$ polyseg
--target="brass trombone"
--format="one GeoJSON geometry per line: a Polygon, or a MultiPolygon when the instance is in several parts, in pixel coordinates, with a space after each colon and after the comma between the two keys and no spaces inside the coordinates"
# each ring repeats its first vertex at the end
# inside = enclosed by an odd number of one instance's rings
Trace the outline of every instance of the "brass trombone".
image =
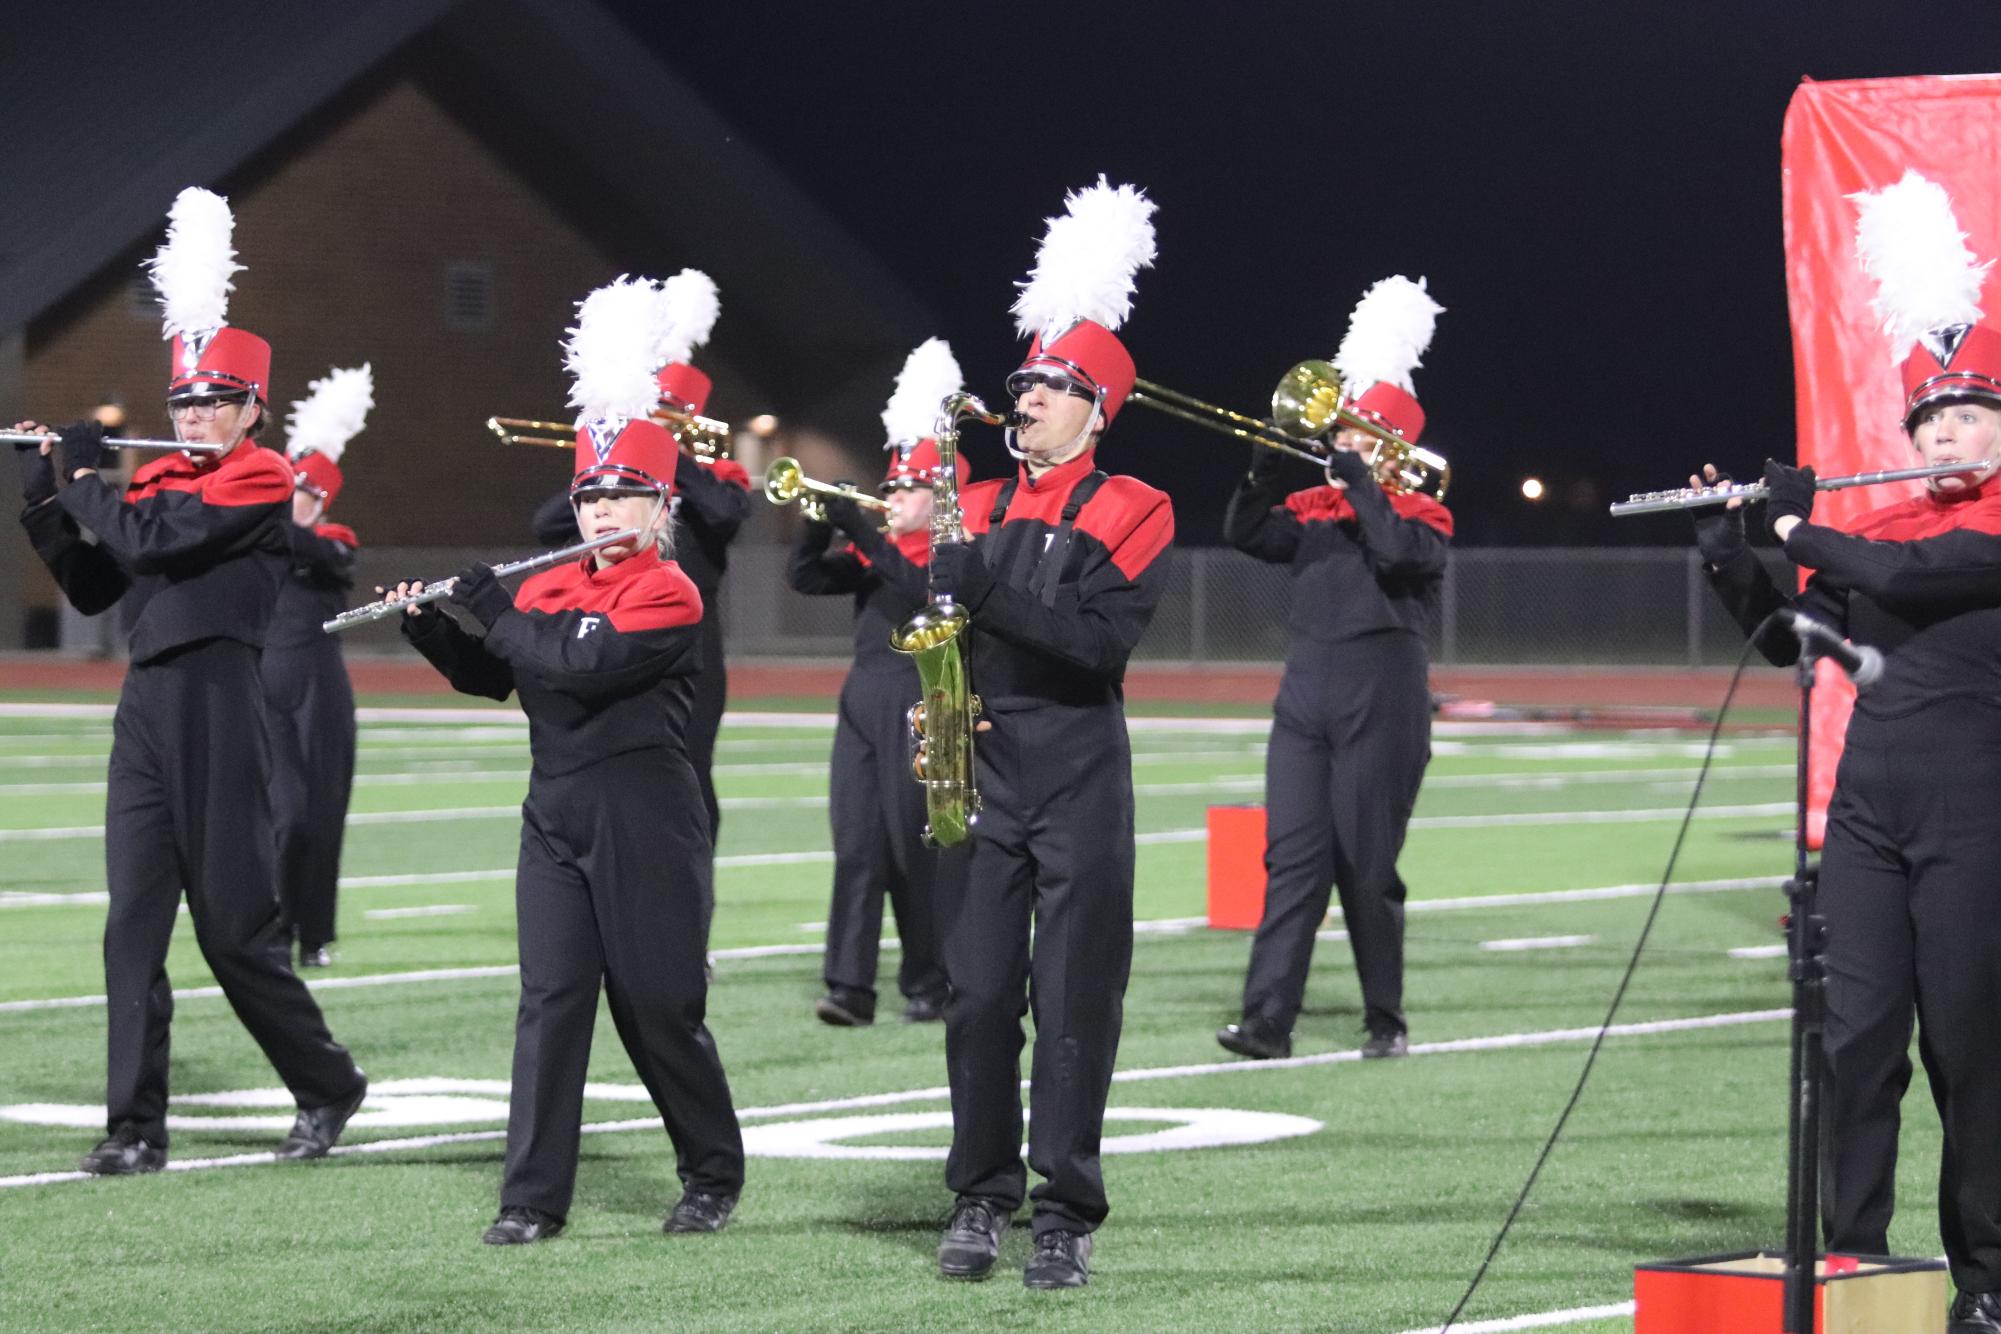
{"type": "Polygon", "coordinates": [[[1379,422],[1348,407],[1342,374],[1327,360],[1309,359],[1290,367],[1273,391],[1271,420],[1264,421],[1217,406],[1145,380],[1136,380],[1132,400],[1214,430],[1324,466],[1332,445],[1328,437],[1344,428],[1358,430],[1374,442],[1366,457],[1381,486],[1395,492],[1421,492],[1442,500],[1450,481],[1450,465],[1441,455],[1412,443],[1379,422]]]}
{"type": "Polygon", "coordinates": [[[822,482],[807,477],[797,459],[787,456],[773,460],[765,475],[764,494],[771,503],[781,505],[797,502],[803,515],[815,522],[825,522],[824,501],[835,498],[851,500],[862,507],[887,512],[888,502],[855,488],[822,482]]]}
{"type": "MultiPolygon", "coordinates": [[[[649,416],[673,434],[679,446],[702,464],[711,464],[730,455],[732,428],[728,422],[665,408],[658,408],[649,416]]],[[[576,427],[573,423],[494,416],[488,418],[485,425],[503,444],[569,449],[575,446],[576,427]]]]}

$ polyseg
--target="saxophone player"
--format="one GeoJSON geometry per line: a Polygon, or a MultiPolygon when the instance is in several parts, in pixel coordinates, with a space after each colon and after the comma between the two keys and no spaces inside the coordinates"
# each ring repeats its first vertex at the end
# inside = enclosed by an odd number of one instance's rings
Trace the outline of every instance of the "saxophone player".
{"type": "Polygon", "coordinates": [[[1019,330],[1034,341],[1008,382],[1017,423],[1008,440],[1019,470],[963,492],[965,543],[940,543],[932,556],[933,588],[971,613],[970,668],[984,707],[975,771],[983,803],[964,876],[941,876],[936,908],[950,995],[945,1018],[954,1133],[945,1178],[957,1197],[937,1257],[944,1278],[987,1277],[1025,1189],[1019,1080],[1023,1011],[1035,1012],[1027,1163],[1044,1179],[1032,1194],[1035,1244],[1023,1278],[1029,1288],[1071,1288],[1086,1283],[1094,1233],[1109,1211],[1098,1154],[1131,957],[1135,850],[1131,765],[1121,689],[1126,662],[1156,610],[1174,527],[1168,496],[1134,479],[1099,472],[1094,451],[1134,385],[1135,363],[1114,332],[1128,310],[1133,273],[1154,256],[1151,201],[1134,188],[1104,182],[1069,197],[1067,215],[1051,220],[1034,272],[1015,305],[1019,330]]]}

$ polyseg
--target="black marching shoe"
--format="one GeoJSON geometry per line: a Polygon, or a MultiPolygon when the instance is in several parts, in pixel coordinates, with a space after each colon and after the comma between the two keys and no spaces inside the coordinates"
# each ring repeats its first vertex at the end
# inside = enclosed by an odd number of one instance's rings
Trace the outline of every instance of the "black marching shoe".
{"type": "Polygon", "coordinates": [[[331,967],[336,957],[326,945],[309,947],[301,945],[299,953],[298,967],[304,969],[318,969],[331,967]]]}
{"type": "Polygon", "coordinates": [[[687,1190],[663,1222],[663,1232],[671,1234],[710,1233],[722,1230],[728,1221],[737,1201],[737,1196],[687,1190]]]}
{"type": "Polygon", "coordinates": [[[1088,1281],[1088,1263],[1093,1247],[1093,1235],[1053,1229],[1036,1236],[1034,1252],[1024,1269],[1024,1285],[1031,1289],[1058,1289],[1084,1286],[1088,1281]]]}
{"type": "Polygon", "coordinates": [[[1011,1214],[995,1201],[971,1196],[957,1199],[947,1223],[937,1254],[940,1276],[949,1279],[981,1280],[988,1277],[998,1258],[1002,1239],[1011,1223],[1011,1214]]]}
{"type": "Polygon", "coordinates": [[[1217,1031],[1216,1039],[1226,1050],[1254,1059],[1284,1059],[1292,1055],[1291,1035],[1270,1019],[1259,1015],[1248,1015],[1239,1023],[1227,1025],[1217,1031]]]}
{"type": "Polygon", "coordinates": [[[941,994],[921,994],[908,998],[903,1014],[903,1021],[907,1023],[922,1023],[941,1022],[944,1017],[945,997],[941,994]]]}
{"type": "Polygon", "coordinates": [[[529,1244],[552,1238],[561,1232],[565,1223],[564,1219],[536,1209],[525,1207],[504,1207],[495,1221],[482,1235],[482,1243],[490,1245],[516,1245],[529,1244]]]}
{"type": "Polygon", "coordinates": [[[1991,1334],[2001,1330],[2001,1293],[1991,1292],[1979,1293],[1960,1291],[1950,1309],[1947,1334],[1991,1334]]]}
{"type": "Polygon", "coordinates": [[[825,1024],[841,1027],[860,1027],[873,1025],[875,1009],[874,998],[865,992],[848,987],[831,987],[826,995],[815,1003],[815,1014],[825,1024]]]}
{"type": "Polygon", "coordinates": [[[1402,1032],[1371,1033],[1359,1049],[1363,1059],[1378,1059],[1408,1056],[1408,1036],[1402,1032]]]}
{"type": "Polygon", "coordinates": [[[103,1176],[135,1175],[159,1171],[164,1168],[167,1157],[165,1148],[151,1144],[129,1126],[121,1126],[82,1158],[79,1168],[86,1173],[103,1176]]]}
{"type": "Polygon", "coordinates": [[[357,1070],[358,1086],[348,1097],[318,1108],[299,1110],[289,1133],[274,1152],[276,1158],[289,1160],[309,1160],[326,1156],[338,1140],[347,1123],[363,1102],[368,1086],[366,1076],[357,1070]]]}

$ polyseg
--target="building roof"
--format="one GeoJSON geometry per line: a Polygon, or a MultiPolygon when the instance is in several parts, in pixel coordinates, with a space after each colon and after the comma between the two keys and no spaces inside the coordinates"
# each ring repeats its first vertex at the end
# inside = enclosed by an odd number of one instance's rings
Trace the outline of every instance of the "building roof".
{"type": "Polygon", "coordinates": [[[46,6],[8,33],[9,126],[0,148],[0,335],[23,328],[128,248],[156,234],[175,192],[191,183],[215,186],[271,150],[341,92],[404,51],[478,135],[500,148],[530,184],[559,198],[574,225],[639,272],[667,272],[689,263],[711,272],[724,292],[731,342],[780,361],[759,375],[785,392],[779,409],[858,428],[876,409],[907,347],[934,331],[935,320],[901,282],[748,144],[668,67],[592,0],[349,0],[337,5],[272,5],[266,0],[207,0],[197,9],[112,0],[88,5],[46,6]]]}

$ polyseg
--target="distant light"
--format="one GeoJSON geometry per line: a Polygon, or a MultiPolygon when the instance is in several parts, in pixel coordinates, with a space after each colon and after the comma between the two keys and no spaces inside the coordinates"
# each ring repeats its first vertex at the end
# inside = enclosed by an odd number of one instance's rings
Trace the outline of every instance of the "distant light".
{"type": "Polygon", "coordinates": [[[1533,502],[1541,500],[1545,494],[1545,487],[1543,482],[1535,477],[1527,477],[1521,483],[1520,490],[1524,498],[1533,502]]]}
{"type": "Polygon", "coordinates": [[[92,412],[92,418],[109,430],[115,430],[123,427],[127,420],[125,411],[121,405],[113,402],[99,404],[92,412]]]}
{"type": "Polygon", "coordinates": [[[752,417],[746,424],[746,429],[751,433],[761,438],[767,438],[777,431],[780,419],[774,414],[764,413],[752,417]]]}

